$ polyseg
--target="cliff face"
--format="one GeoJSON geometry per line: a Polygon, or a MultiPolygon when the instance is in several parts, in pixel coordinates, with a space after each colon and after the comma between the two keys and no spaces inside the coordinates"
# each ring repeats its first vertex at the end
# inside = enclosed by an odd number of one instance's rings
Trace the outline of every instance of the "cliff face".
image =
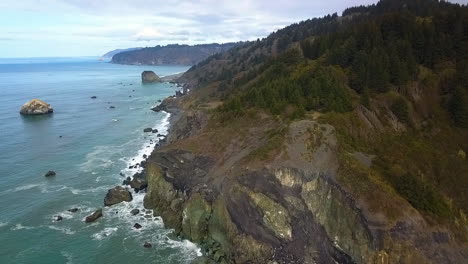
{"type": "Polygon", "coordinates": [[[194,66],[179,79],[188,94],[166,100],[156,110],[178,111],[165,146],[153,152],[148,167],[149,186],[144,206],[153,208],[176,233],[200,244],[211,261],[228,263],[468,263],[468,231],[467,208],[468,165],[466,158],[468,132],[466,128],[468,97],[466,38],[462,37],[463,28],[467,28],[468,9],[464,6],[429,0],[382,0],[376,5],[348,9],[342,18],[335,14],[294,24],[276,32],[264,39],[239,45],[226,52],[215,55],[194,66]]]}
{"type": "Polygon", "coordinates": [[[226,51],[236,45],[235,43],[228,43],[224,44],[209,44],[189,46],[190,45],[174,45],[160,46],[120,52],[112,56],[112,63],[123,64],[150,65],[162,65],[166,64],[187,65],[193,65],[201,61],[214,54],[226,51]]]}
{"type": "MultiPolygon", "coordinates": [[[[266,115],[255,115],[227,124],[215,124],[203,111],[186,109],[175,121],[168,138],[168,144],[151,155],[147,166],[148,192],[144,201],[145,207],[154,209],[164,220],[165,225],[181,236],[200,244],[210,260],[220,263],[462,263],[466,258],[466,251],[448,230],[438,227],[431,227],[417,211],[406,201],[393,194],[392,201],[404,213],[395,218],[390,218],[381,213],[371,212],[367,203],[354,194],[340,181],[339,177],[355,177],[346,168],[333,127],[313,120],[306,120],[284,123],[266,115]]],[[[168,100],[170,105],[183,104],[181,98],[168,100]]],[[[354,162],[359,163],[361,159],[354,158],[354,162]]]]}

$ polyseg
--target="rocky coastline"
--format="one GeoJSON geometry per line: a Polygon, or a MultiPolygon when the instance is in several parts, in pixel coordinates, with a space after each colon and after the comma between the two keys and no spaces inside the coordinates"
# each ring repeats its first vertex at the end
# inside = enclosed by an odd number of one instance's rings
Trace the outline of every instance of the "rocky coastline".
{"type": "MultiPolygon", "coordinates": [[[[373,213],[344,186],[336,180],[343,171],[335,131],[332,126],[309,120],[294,122],[285,127],[287,142],[273,160],[256,163],[251,161],[250,147],[262,141],[262,129],[279,126],[268,118],[250,123],[248,131],[252,131],[243,145],[238,138],[227,138],[222,144],[227,145],[223,152],[211,149],[215,136],[206,129],[209,117],[202,111],[183,106],[185,97],[183,93],[178,96],[169,97],[153,110],[171,112],[170,128],[166,140],[148,156],[145,171],[148,186],[144,201],[144,207],[153,211],[164,220],[165,227],[173,229],[176,235],[198,244],[202,249],[203,255],[194,263],[393,263],[397,262],[410,263],[450,263],[464,258],[450,230],[435,229],[407,204],[398,205],[411,214],[402,217],[396,222],[373,213]]],[[[226,128],[215,128],[217,134],[228,133],[226,128]]],[[[186,84],[184,90],[189,91],[186,84]]]]}
{"type": "MultiPolygon", "coordinates": [[[[283,128],[288,139],[275,159],[258,163],[252,161],[252,146],[257,147],[264,140],[260,135],[279,124],[267,117],[249,122],[249,135],[243,139],[235,138],[223,138],[224,150],[220,154],[218,146],[213,147],[218,135],[209,134],[212,129],[206,130],[209,118],[206,112],[185,106],[189,85],[184,85],[182,91],[165,99],[152,110],[171,113],[168,133],[140,165],[144,170],[125,180],[124,184],[138,192],[146,192],[143,207],[152,211],[163,219],[165,227],[172,229],[178,237],[192,241],[201,247],[203,255],[193,263],[382,263],[452,263],[464,258],[451,231],[432,227],[410,206],[402,202],[399,207],[411,213],[395,221],[373,213],[344,186],[336,180],[343,171],[334,127],[311,120],[296,121],[283,128]]],[[[216,134],[230,134],[228,125],[224,128],[214,128],[216,134]]],[[[151,244],[144,244],[147,249],[151,244]]]]}

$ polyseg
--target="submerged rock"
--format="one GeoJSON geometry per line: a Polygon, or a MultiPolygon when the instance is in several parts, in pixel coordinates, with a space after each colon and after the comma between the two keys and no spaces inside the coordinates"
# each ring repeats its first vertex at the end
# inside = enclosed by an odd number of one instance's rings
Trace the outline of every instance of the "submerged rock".
{"type": "Polygon", "coordinates": [[[105,197],[104,201],[104,205],[106,206],[110,206],[124,201],[128,202],[132,201],[133,198],[130,192],[125,188],[120,186],[117,186],[112,189],[108,190],[108,192],[105,197]]]}
{"type": "Polygon", "coordinates": [[[69,209],[66,211],[70,212],[74,213],[80,210],[78,209],[80,208],[73,208],[69,209]]]}
{"type": "Polygon", "coordinates": [[[32,99],[32,100],[26,103],[21,107],[20,112],[21,114],[26,115],[39,115],[53,113],[53,108],[47,103],[41,100],[37,99],[32,99]]]}
{"type": "Polygon", "coordinates": [[[101,207],[100,209],[97,210],[92,214],[86,217],[85,221],[86,223],[90,223],[95,221],[99,218],[103,216],[101,207]]]}
{"type": "Polygon", "coordinates": [[[47,177],[51,177],[56,176],[56,172],[54,171],[49,171],[43,176],[47,177]]]}
{"type": "Polygon", "coordinates": [[[148,242],[145,242],[143,246],[146,248],[151,248],[152,246],[152,244],[148,242]]]}
{"type": "Polygon", "coordinates": [[[98,97],[96,96],[91,96],[91,99],[96,99],[98,97]]]}
{"type": "Polygon", "coordinates": [[[141,75],[143,84],[144,83],[153,83],[157,82],[157,83],[161,82],[161,80],[158,75],[157,75],[152,71],[143,71],[141,75]]]}
{"type": "Polygon", "coordinates": [[[58,216],[54,216],[54,219],[56,222],[64,220],[63,219],[63,217],[59,215],[58,216]]]}
{"type": "Polygon", "coordinates": [[[158,129],[152,129],[151,133],[152,132],[153,133],[157,133],[158,131],[158,129]]]}
{"type": "Polygon", "coordinates": [[[148,132],[152,132],[154,130],[151,128],[146,128],[142,131],[146,133],[148,132]]]}
{"type": "Polygon", "coordinates": [[[132,209],[130,212],[131,214],[135,216],[135,215],[139,214],[140,210],[138,209],[132,209]]]}
{"type": "Polygon", "coordinates": [[[133,227],[136,229],[139,229],[143,227],[139,224],[139,223],[135,223],[133,227]]]}

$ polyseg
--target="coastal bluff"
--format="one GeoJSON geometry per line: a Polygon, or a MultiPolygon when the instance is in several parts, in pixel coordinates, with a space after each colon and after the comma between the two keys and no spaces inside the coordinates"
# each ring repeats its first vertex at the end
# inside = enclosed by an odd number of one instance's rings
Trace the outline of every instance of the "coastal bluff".
{"type": "Polygon", "coordinates": [[[143,71],[141,75],[142,81],[142,83],[158,83],[162,82],[160,78],[157,74],[152,71],[143,71]]]}
{"type": "Polygon", "coordinates": [[[41,115],[46,114],[53,113],[53,108],[47,103],[39,99],[33,99],[23,105],[22,106],[20,110],[20,114],[27,115],[41,115]]]}

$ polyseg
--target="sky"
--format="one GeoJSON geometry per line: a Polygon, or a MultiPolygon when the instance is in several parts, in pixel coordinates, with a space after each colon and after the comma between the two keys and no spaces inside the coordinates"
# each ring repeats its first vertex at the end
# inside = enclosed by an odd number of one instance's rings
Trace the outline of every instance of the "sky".
{"type": "MultiPolygon", "coordinates": [[[[0,0],[0,58],[99,56],[113,49],[135,47],[147,47],[177,43],[182,44],[221,43],[262,38],[274,31],[296,22],[337,12],[341,14],[344,9],[350,6],[373,4],[378,0],[226,0],[167,0],[163,1],[155,0],[0,0]]],[[[455,2],[466,4],[468,0],[451,0],[455,2]]]]}

